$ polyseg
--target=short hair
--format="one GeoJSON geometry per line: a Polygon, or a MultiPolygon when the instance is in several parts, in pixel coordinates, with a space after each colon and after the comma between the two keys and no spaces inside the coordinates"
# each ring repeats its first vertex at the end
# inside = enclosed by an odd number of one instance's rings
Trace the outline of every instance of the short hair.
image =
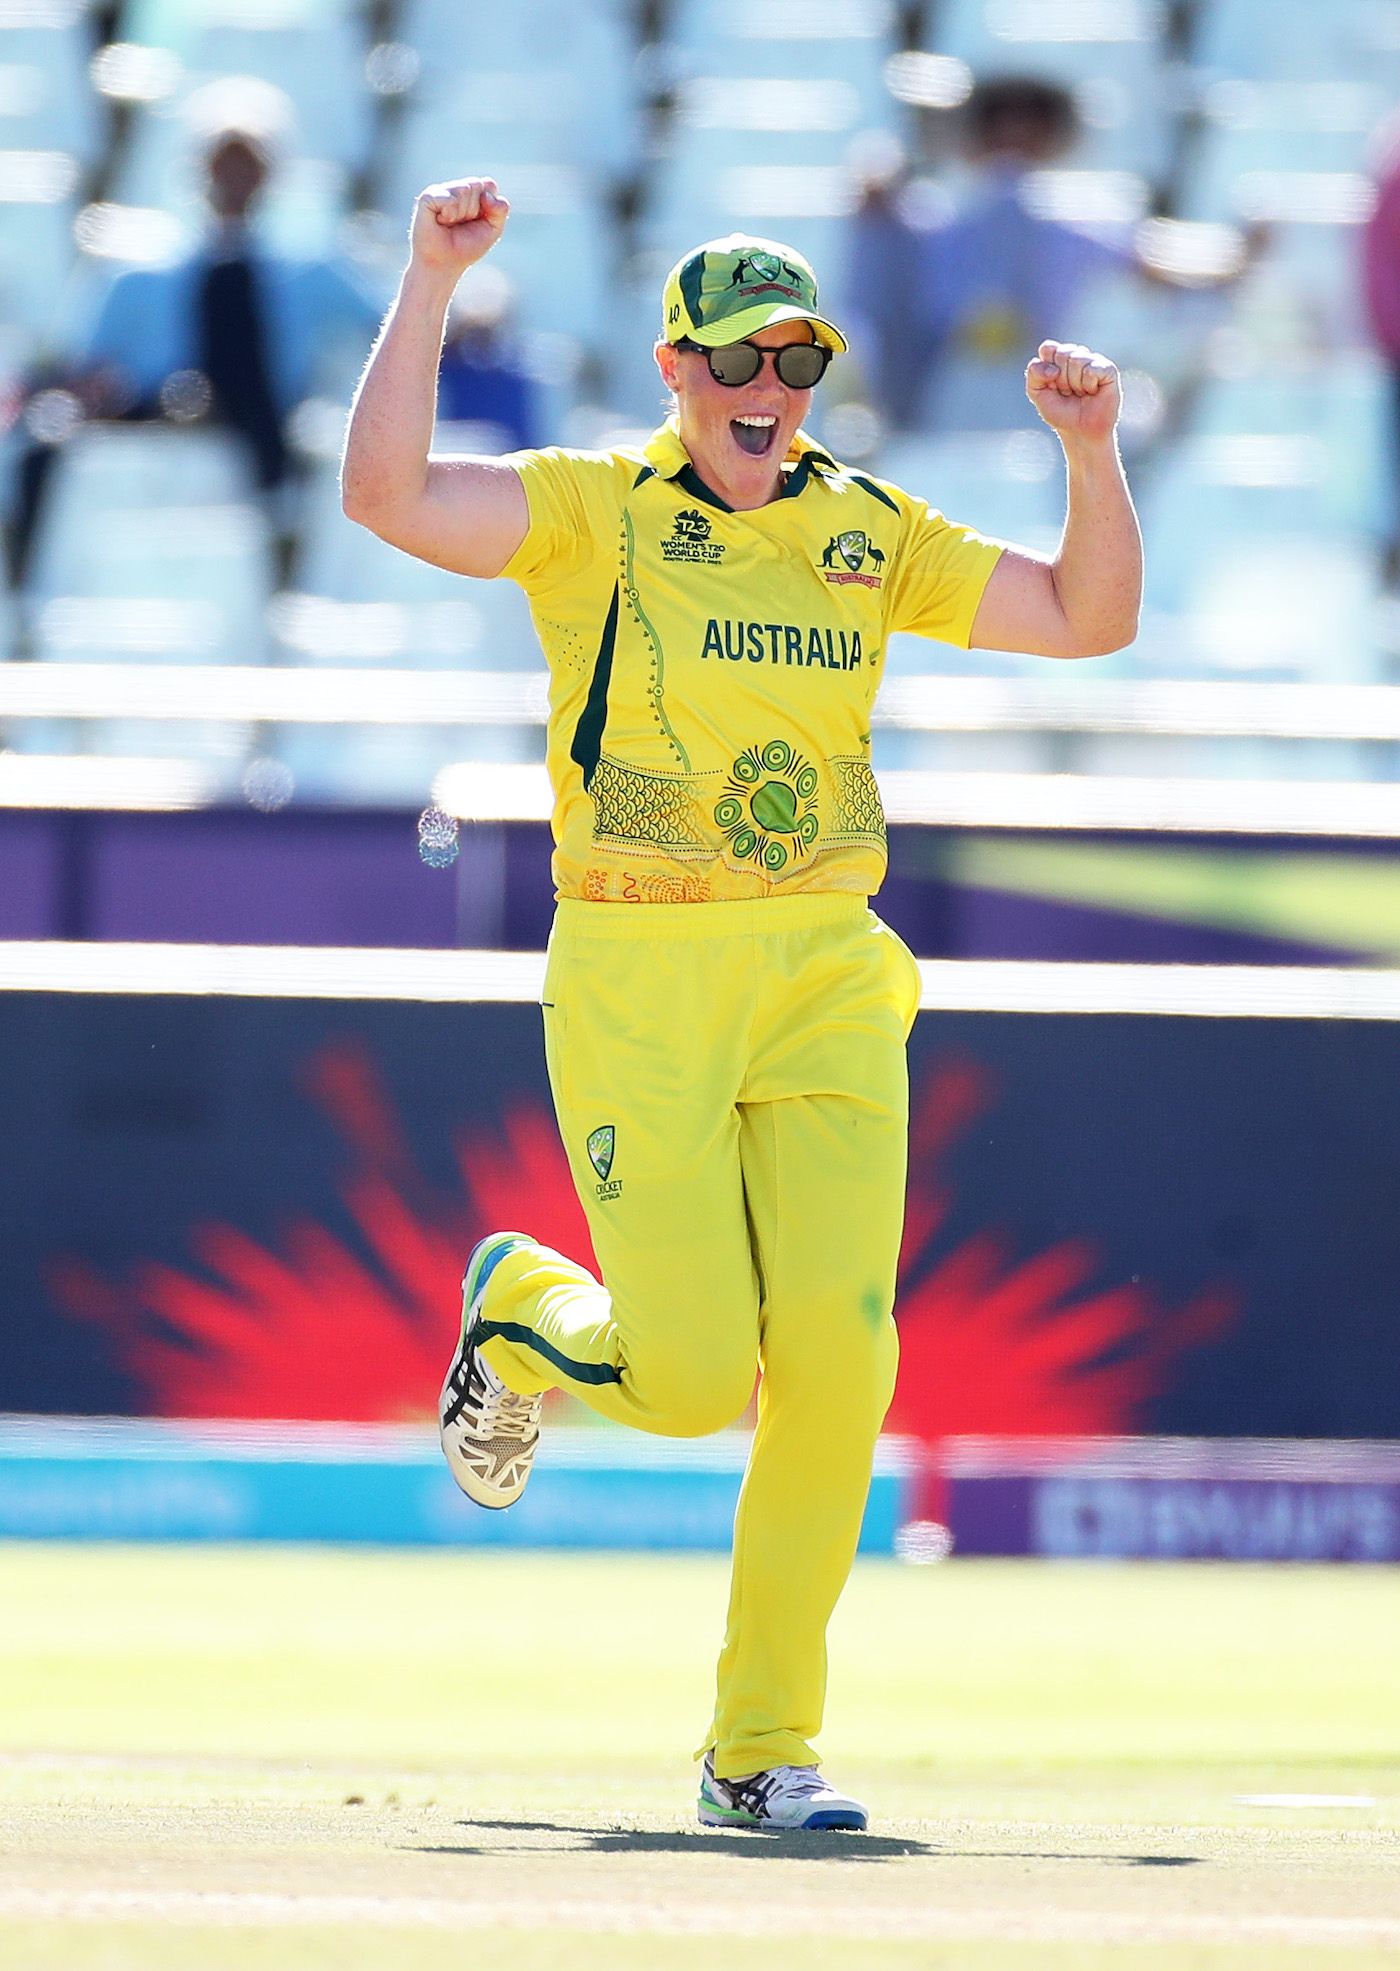
{"type": "Polygon", "coordinates": [[[1067,148],[1079,134],[1080,120],[1073,93],[1065,86],[1042,77],[1009,74],[990,77],[976,81],[962,109],[965,131],[979,145],[989,143],[1000,124],[1007,120],[1040,122],[1047,137],[1058,147],[1067,148]]]}

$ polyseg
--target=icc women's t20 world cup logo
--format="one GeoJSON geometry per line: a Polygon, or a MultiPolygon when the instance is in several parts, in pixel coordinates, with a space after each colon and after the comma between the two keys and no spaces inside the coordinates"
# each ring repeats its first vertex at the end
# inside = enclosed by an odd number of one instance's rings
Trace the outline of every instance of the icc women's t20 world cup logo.
{"type": "Polygon", "coordinates": [[[724,793],[714,808],[714,822],[723,831],[730,854],[742,861],[756,861],[768,875],[777,877],[812,850],[820,830],[817,806],[818,770],[784,739],[773,739],[760,747],[747,748],[732,764],[724,793]]]}

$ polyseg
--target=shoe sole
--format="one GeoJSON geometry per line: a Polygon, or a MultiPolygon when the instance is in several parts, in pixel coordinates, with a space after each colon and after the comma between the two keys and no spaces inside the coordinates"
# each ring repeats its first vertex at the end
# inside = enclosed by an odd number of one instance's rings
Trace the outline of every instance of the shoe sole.
{"type": "Polygon", "coordinates": [[[698,1821],[703,1825],[763,1833],[774,1832],[839,1831],[862,1832],[867,1830],[868,1816],[849,1810],[821,1810],[799,1823],[787,1823],[756,1817],[739,1810],[729,1810],[710,1805],[702,1801],[697,1808],[698,1821]]]}
{"type": "Polygon", "coordinates": [[[515,1244],[528,1242],[524,1234],[496,1233],[480,1240],[471,1252],[463,1280],[463,1306],[459,1342],[442,1387],[439,1400],[440,1442],[456,1484],[466,1497],[483,1509],[494,1511],[508,1510],[523,1493],[524,1485],[509,1499],[481,1495],[473,1486],[481,1483],[474,1472],[460,1464],[455,1444],[449,1442],[448,1431],[461,1407],[448,1422],[444,1416],[458,1396],[453,1384],[468,1349],[470,1336],[480,1317],[482,1297],[496,1264],[515,1244]]]}

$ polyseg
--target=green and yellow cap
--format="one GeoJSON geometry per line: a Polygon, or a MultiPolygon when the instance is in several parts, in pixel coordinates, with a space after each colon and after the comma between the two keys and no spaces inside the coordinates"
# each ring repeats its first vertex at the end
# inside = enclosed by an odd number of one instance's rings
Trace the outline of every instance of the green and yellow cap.
{"type": "Polygon", "coordinates": [[[709,348],[740,341],[773,324],[793,320],[810,320],[816,339],[838,354],[846,352],[847,342],[836,326],[819,314],[816,278],[808,261],[791,247],[771,240],[737,233],[704,243],[681,260],[668,275],[663,292],[663,337],[671,344],[686,338],[709,348]]]}

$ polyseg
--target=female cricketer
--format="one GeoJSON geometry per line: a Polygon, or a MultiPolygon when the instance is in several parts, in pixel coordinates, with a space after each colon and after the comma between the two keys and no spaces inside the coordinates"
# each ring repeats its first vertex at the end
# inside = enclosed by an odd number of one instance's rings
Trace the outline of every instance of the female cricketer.
{"type": "Polygon", "coordinates": [[[735,1525],[731,1597],[698,1801],[701,1823],[759,1828],[864,1829],[867,1811],[826,1782],[812,1747],[825,1701],[827,1623],[850,1569],[897,1362],[893,1304],[906,1175],[906,1042],[920,998],[916,961],[868,906],[887,866],[884,820],[869,757],[871,713],[891,632],[919,632],[957,645],[1076,658],[1118,649],[1135,635],[1141,584],[1140,537],[1115,443],[1120,383],[1113,363],[1079,345],[1044,341],[1025,372],[1031,403],[1062,442],[1068,469],[1068,515],[1053,559],[989,540],[829,456],[802,431],[815,387],[846,342],[820,309],[812,267],[785,244],[734,234],[688,252],[666,281],[655,360],[674,412],[645,445],[598,452],[545,449],[496,458],[431,456],[436,372],[448,302],[460,277],[501,238],[509,207],[490,177],[434,185],[416,201],[409,264],[356,396],[343,462],[344,511],[395,547],[465,575],[521,584],[551,673],[548,737],[558,902],[543,993],[546,1053],[557,1118],[603,1278],[518,1231],[482,1239],[465,1269],[462,1336],[441,1394],[441,1440],[459,1486],[484,1507],[506,1508],[521,1495],[537,1445],[543,1392],[562,1385],[604,1417],[663,1435],[712,1433],[744,1412],[759,1371],[758,1419],[735,1525]]]}

